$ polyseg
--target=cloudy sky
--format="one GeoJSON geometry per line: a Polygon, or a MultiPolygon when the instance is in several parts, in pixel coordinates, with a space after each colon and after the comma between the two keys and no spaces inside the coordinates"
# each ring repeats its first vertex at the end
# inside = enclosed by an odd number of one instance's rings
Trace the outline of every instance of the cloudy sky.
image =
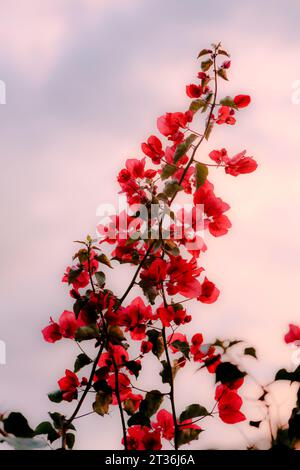
{"type": "MultiPolygon", "coordinates": [[[[259,362],[254,365],[252,359],[246,365],[261,382],[268,383],[279,366],[290,367],[292,350],[283,344],[282,338],[289,322],[299,322],[298,292],[300,247],[299,196],[299,130],[300,106],[292,102],[292,83],[300,79],[299,2],[295,0],[263,2],[180,0],[26,0],[3,0],[1,4],[0,54],[0,78],[6,85],[6,105],[0,105],[1,129],[1,170],[0,201],[2,217],[1,244],[1,300],[0,339],[6,342],[8,364],[0,366],[1,389],[0,402],[1,410],[11,409],[23,411],[35,424],[45,419],[49,404],[45,394],[56,387],[56,381],[73,362],[74,344],[51,345],[43,343],[40,331],[50,316],[56,317],[71,305],[67,296],[68,288],[60,283],[61,276],[74,251],[73,241],[94,232],[97,221],[96,208],[100,203],[117,201],[115,176],[126,158],[140,155],[140,143],[155,130],[156,117],[167,111],[176,111],[186,108],[185,84],[192,82],[199,68],[195,58],[199,50],[219,40],[232,54],[231,82],[223,84],[222,94],[246,93],[252,95],[252,106],[242,113],[235,128],[220,127],[203,151],[204,158],[212,148],[226,147],[231,154],[245,149],[259,161],[259,169],[254,175],[237,178],[210,173],[218,193],[233,207],[229,213],[234,226],[227,237],[208,240],[209,250],[202,259],[209,275],[221,289],[222,295],[215,305],[193,307],[194,327],[203,330],[208,341],[217,337],[244,338],[258,350],[259,362]]],[[[86,418],[77,425],[81,432],[78,448],[117,448],[120,444],[118,417],[114,414],[104,420],[97,416],[86,418]]],[[[239,448],[245,446],[246,427],[232,429],[215,421],[196,445],[200,448],[239,448]]],[[[178,380],[178,405],[183,406],[193,399],[209,405],[213,386],[208,380],[190,372],[188,376],[178,380]],[[187,379],[190,386],[189,398],[185,396],[187,379]]],[[[110,279],[111,286],[121,293],[128,278],[128,266],[110,279]]],[[[250,434],[250,439],[264,439],[250,434]]]]}

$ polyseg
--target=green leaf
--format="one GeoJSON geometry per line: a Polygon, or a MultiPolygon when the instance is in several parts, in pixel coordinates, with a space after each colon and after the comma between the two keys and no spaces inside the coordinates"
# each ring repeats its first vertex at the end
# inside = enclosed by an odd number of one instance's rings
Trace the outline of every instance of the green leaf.
{"type": "Polygon", "coordinates": [[[124,362],[124,366],[134,374],[136,378],[138,378],[141,368],[141,363],[140,365],[137,361],[131,360],[133,361],[129,361],[125,363],[124,362]]]}
{"type": "Polygon", "coordinates": [[[162,360],[161,363],[163,367],[162,372],[161,370],[160,374],[162,378],[162,382],[165,383],[171,384],[172,377],[174,379],[178,370],[179,366],[177,365],[172,366],[170,370],[170,368],[169,365],[166,360],[162,360]]]}
{"type": "Polygon", "coordinates": [[[59,414],[61,413],[55,412],[49,412],[49,416],[50,416],[53,422],[55,429],[61,430],[65,417],[66,416],[59,414]]]}
{"type": "Polygon", "coordinates": [[[152,391],[146,393],[145,399],[141,402],[139,410],[145,415],[150,418],[152,416],[157,412],[160,407],[164,397],[160,391],[156,390],[152,390],[152,391]]]}
{"type": "Polygon", "coordinates": [[[219,76],[223,79],[227,81],[228,81],[227,73],[225,69],[221,68],[217,71],[218,76],[219,76]]]}
{"type": "Polygon", "coordinates": [[[198,439],[199,435],[202,431],[201,429],[183,428],[185,429],[180,429],[178,433],[178,445],[181,446],[190,442],[198,439]]]}
{"type": "Polygon", "coordinates": [[[208,140],[212,131],[214,125],[212,121],[210,121],[205,130],[204,136],[206,140],[208,140]]]}
{"type": "Polygon", "coordinates": [[[165,240],[164,243],[164,250],[168,253],[172,254],[174,256],[178,256],[180,253],[179,247],[177,245],[173,240],[165,240]]]}
{"type": "Polygon", "coordinates": [[[164,193],[167,194],[165,195],[171,198],[172,197],[178,192],[184,189],[183,188],[181,185],[179,185],[177,181],[170,181],[166,182],[164,189],[164,193]]]}
{"type": "Polygon", "coordinates": [[[68,448],[68,449],[72,449],[74,447],[75,441],[75,435],[72,433],[67,433],[66,436],[66,444],[68,448]]]}
{"type": "Polygon", "coordinates": [[[61,390],[56,390],[56,391],[48,393],[48,397],[50,401],[57,403],[60,403],[63,399],[61,390]]]}
{"type": "Polygon", "coordinates": [[[235,103],[233,99],[233,98],[229,97],[231,96],[226,96],[226,97],[221,100],[220,99],[220,104],[224,106],[227,106],[235,109],[239,109],[238,108],[235,103]]]}
{"type": "Polygon", "coordinates": [[[251,347],[247,347],[249,348],[245,348],[244,353],[245,355],[249,355],[257,359],[256,351],[255,348],[251,347]]]}
{"type": "Polygon", "coordinates": [[[34,432],[30,427],[27,420],[21,413],[15,412],[11,412],[7,418],[3,420],[4,425],[4,429],[7,433],[12,434],[17,437],[19,437],[30,438],[34,436],[34,432]]]}
{"type": "Polygon", "coordinates": [[[108,257],[103,253],[101,254],[96,256],[95,258],[101,263],[111,268],[112,268],[112,266],[108,257]]]}
{"type": "Polygon", "coordinates": [[[206,100],[200,99],[195,99],[197,100],[193,100],[190,105],[189,110],[195,113],[205,106],[206,106],[206,100]]]}
{"type": "Polygon", "coordinates": [[[201,70],[204,72],[208,71],[212,65],[213,63],[214,62],[210,59],[208,59],[206,60],[201,62],[201,70]]]}
{"type": "Polygon", "coordinates": [[[131,416],[128,421],[127,423],[129,427],[135,425],[145,426],[151,428],[150,418],[143,413],[139,411],[138,412],[131,416]]]}
{"type": "Polygon", "coordinates": [[[148,338],[152,345],[152,353],[159,359],[162,354],[164,351],[164,345],[162,336],[160,332],[156,330],[148,330],[146,334],[147,334],[148,338]]]}
{"type": "Polygon", "coordinates": [[[196,185],[196,189],[199,189],[205,182],[207,178],[208,174],[208,168],[205,164],[197,162],[195,166],[195,175],[196,185]]]}
{"type": "Polygon", "coordinates": [[[188,343],[183,341],[177,340],[175,340],[175,341],[171,343],[173,347],[177,349],[188,359],[189,359],[190,348],[188,343]]]}
{"type": "Polygon", "coordinates": [[[167,164],[162,168],[161,176],[160,174],[162,180],[164,180],[168,178],[174,174],[178,169],[176,166],[177,165],[167,164]]]}
{"type": "Polygon", "coordinates": [[[80,275],[83,270],[82,268],[77,268],[75,269],[70,269],[69,273],[68,274],[68,284],[70,284],[80,275]]]}
{"type": "Polygon", "coordinates": [[[191,145],[197,137],[197,135],[195,134],[190,134],[186,139],[185,141],[177,145],[174,155],[173,159],[174,163],[177,163],[186,153],[191,145]]]}
{"type": "Polygon", "coordinates": [[[181,413],[179,420],[182,422],[188,419],[190,419],[203,416],[207,416],[210,414],[205,407],[202,406],[198,404],[193,404],[189,406],[181,413]]]}
{"type": "Polygon", "coordinates": [[[292,382],[300,382],[300,366],[298,366],[296,370],[292,372],[288,372],[286,369],[282,369],[278,371],[275,377],[275,381],[280,380],[288,380],[292,382]]]}
{"type": "Polygon", "coordinates": [[[93,361],[84,353],[82,353],[77,356],[74,366],[74,372],[76,373],[81,369],[87,365],[91,364],[93,361]]]}
{"type": "Polygon", "coordinates": [[[98,391],[96,395],[96,399],[94,403],[93,404],[93,410],[98,414],[102,416],[103,416],[108,413],[109,409],[109,405],[112,403],[112,394],[111,392],[107,393],[102,391],[98,391]]]}
{"type": "Polygon", "coordinates": [[[249,421],[249,425],[253,427],[259,428],[260,425],[262,421],[249,421]]]}
{"type": "Polygon", "coordinates": [[[98,285],[99,285],[100,289],[102,287],[104,287],[106,279],[106,277],[104,273],[100,271],[95,273],[95,277],[98,285]]]}
{"type": "Polygon", "coordinates": [[[34,432],[35,436],[37,435],[41,435],[45,434],[47,435],[47,439],[52,443],[53,442],[60,437],[59,433],[55,430],[50,422],[46,421],[42,422],[36,427],[36,428],[34,432]]]}
{"type": "Polygon", "coordinates": [[[228,52],[224,50],[220,49],[218,51],[219,56],[220,55],[224,55],[228,57],[230,57],[230,53],[229,55],[228,52]]]}
{"type": "Polygon", "coordinates": [[[83,326],[78,328],[75,333],[75,340],[79,342],[96,338],[100,337],[99,336],[99,331],[97,325],[90,325],[88,326],[83,326]]]}
{"type": "Polygon", "coordinates": [[[233,382],[244,377],[246,375],[245,372],[241,372],[238,368],[238,367],[233,364],[229,362],[224,362],[220,364],[219,364],[216,369],[216,382],[227,383],[233,382]]]}
{"type": "Polygon", "coordinates": [[[197,57],[198,58],[199,58],[212,52],[211,50],[207,49],[202,49],[199,53],[197,57]]]}
{"type": "Polygon", "coordinates": [[[205,103],[201,111],[203,113],[205,113],[207,111],[208,107],[211,102],[213,97],[213,93],[208,93],[204,101],[205,103]]]}

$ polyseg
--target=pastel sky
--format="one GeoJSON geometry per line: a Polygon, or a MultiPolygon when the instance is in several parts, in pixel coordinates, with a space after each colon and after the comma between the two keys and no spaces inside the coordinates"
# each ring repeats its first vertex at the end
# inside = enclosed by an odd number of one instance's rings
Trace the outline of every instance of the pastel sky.
{"type": "MultiPolygon", "coordinates": [[[[1,170],[0,201],[2,217],[1,244],[1,302],[0,337],[7,345],[7,365],[0,365],[0,412],[8,409],[21,410],[35,425],[46,418],[46,411],[54,409],[45,395],[56,387],[56,381],[73,362],[75,346],[70,342],[51,345],[43,342],[40,331],[47,324],[50,314],[55,318],[64,310],[71,307],[66,286],[59,281],[75,249],[73,241],[95,232],[97,207],[100,203],[116,201],[117,185],[114,178],[127,157],[141,156],[140,145],[155,129],[156,117],[167,111],[186,109],[185,85],[192,82],[199,68],[197,53],[212,42],[220,41],[232,54],[231,82],[222,84],[222,95],[246,93],[252,96],[252,106],[239,115],[237,127],[219,127],[202,152],[204,159],[212,148],[226,147],[231,155],[245,149],[260,162],[256,174],[234,178],[218,171],[209,173],[219,195],[231,205],[230,217],[234,225],[229,235],[220,239],[207,238],[208,250],[202,260],[208,274],[222,291],[218,303],[191,307],[195,323],[187,331],[201,330],[209,341],[216,337],[244,339],[257,349],[259,361],[250,358],[245,365],[261,383],[269,383],[278,367],[291,367],[292,350],[282,342],[289,322],[299,322],[298,294],[299,290],[300,227],[299,216],[299,136],[300,106],[292,103],[292,83],[300,79],[299,4],[297,0],[263,2],[175,0],[1,0],[0,39],[0,79],[6,83],[7,105],[0,105],[1,127],[1,170]]],[[[78,422],[79,437],[77,448],[118,448],[121,438],[117,412],[104,419],[94,415],[78,422]]],[[[199,448],[242,448],[250,442],[263,441],[266,432],[255,433],[245,425],[232,428],[213,420],[197,444],[199,448]]],[[[208,407],[213,399],[213,385],[211,379],[189,370],[178,379],[177,394],[179,408],[198,400],[208,407]]],[[[113,289],[121,294],[128,279],[130,268],[123,267],[108,278],[113,289]]],[[[257,413],[246,400],[244,412],[257,413]]],[[[144,376],[145,386],[152,386],[151,379],[144,376]]]]}

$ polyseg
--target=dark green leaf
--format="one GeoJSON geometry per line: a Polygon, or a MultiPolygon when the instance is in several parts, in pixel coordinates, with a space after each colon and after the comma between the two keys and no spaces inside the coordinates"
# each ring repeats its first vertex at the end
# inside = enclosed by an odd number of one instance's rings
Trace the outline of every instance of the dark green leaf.
{"type": "Polygon", "coordinates": [[[147,334],[148,338],[152,345],[152,352],[157,358],[161,358],[160,357],[164,351],[164,347],[163,340],[162,336],[160,332],[156,330],[148,330],[146,334],[147,334]]]}
{"type": "Polygon", "coordinates": [[[163,400],[163,396],[161,392],[157,390],[153,390],[151,391],[146,393],[145,399],[141,402],[139,410],[145,415],[150,418],[153,415],[157,412],[160,407],[163,400]]]}
{"type": "Polygon", "coordinates": [[[59,430],[61,429],[64,422],[65,417],[59,413],[57,412],[49,412],[49,414],[54,424],[54,427],[59,430]]]}
{"type": "Polygon", "coordinates": [[[4,425],[4,429],[7,433],[12,434],[18,437],[30,438],[34,436],[34,432],[30,427],[27,420],[21,413],[15,412],[11,412],[7,418],[3,420],[4,425]]]}
{"type": "Polygon", "coordinates": [[[207,125],[207,126],[205,130],[205,131],[204,135],[206,140],[208,140],[212,131],[214,125],[212,121],[207,125]]]}
{"type": "Polygon", "coordinates": [[[261,423],[261,421],[249,421],[249,425],[253,427],[259,428],[259,427],[261,423]]]}
{"type": "Polygon", "coordinates": [[[77,356],[74,366],[74,371],[75,373],[79,371],[82,368],[92,363],[92,360],[84,353],[82,353],[77,356]]]}
{"type": "Polygon", "coordinates": [[[197,57],[198,58],[199,58],[212,52],[210,49],[202,49],[199,53],[197,57]]]}
{"type": "Polygon", "coordinates": [[[47,434],[47,438],[51,443],[53,442],[60,437],[59,433],[55,430],[50,422],[45,421],[45,422],[40,423],[37,427],[34,432],[35,435],[40,435],[47,434]]]}
{"type": "Polygon", "coordinates": [[[151,428],[150,418],[143,413],[139,411],[138,412],[131,416],[128,421],[128,426],[139,425],[141,426],[145,426],[151,428]]]}
{"type": "Polygon", "coordinates": [[[210,414],[205,407],[202,406],[198,404],[193,404],[189,406],[181,413],[179,420],[182,422],[188,419],[190,419],[203,416],[207,416],[210,414]]]}
{"type": "Polygon", "coordinates": [[[218,76],[219,76],[223,79],[227,81],[228,81],[227,73],[225,69],[221,68],[217,71],[218,76]]]}
{"type": "Polygon", "coordinates": [[[178,365],[174,365],[174,366],[170,368],[168,363],[166,362],[168,361],[162,360],[161,363],[163,367],[162,371],[160,373],[162,380],[163,383],[167,383],[171,384],[172,377],[174,379],[179,367],[178,365]]]}
{"type": "Polygon", "coordinates": [[[239,109],[238,108],[235,103],[233,99],[233,98],[229,97],[231,96],[226,96],[226,97],[221,100],[220,99],[220,104],[224,106],[227,106],[235,109],[239,109]]]}
{"type": "Polygon", "coordinates": [[[112,402],[112,393],[107,393],[102,391],[98,391],[96,395],[96,399],[94,403],[93,404],[93,410],[98,414],[102,416],[103,416],[108,413],[109,409],[109,406],[112,402]]]}
{"type": "Polygon", "coordinates": [[[249,355],[257,359],[256,350],[252,347],[247,347],[249,348],[245,348],[244,353],[245,355],[249,355]]]}
{"type": "Polygon", "coordinates": [[[298,366],[296,370],[292,372],[288,372],[286,369],[282,369],[278,371],[275,377],[275,381],[280,380],[288,380],[294,382],[294,381],[299,382],[300,382],[300,366],[298,366]]]}
{"type": "Polygon", "coordinates": [[[100,271],[98,272],[96,272],[95,275],[97,283],[98,284],[100,288],[104,287],[106,279],[106,277],[104,273],[100,271]]]}
{"type": "Polygon", "coordinates": [[[81,341],[93,339],[98,337],[99,335],[99,331],[97,325],[91,325],[87,326],[83,326],[78,328],[75,333],[75,340],[79,342],[81,341]]]}
{"type": "Polygon", "coordinates": [[[207,178],[208,174],[208,168],[207,166],[203,164],[198,162],[195,166],[195,171],[196,189],[197,189],[202,186],[205,182],[207,178]]]}
{"type": "Polygon", "coordinates": [[[103,253],[98,255],[95,258],[101,263],[111,268],[112,268],[109,258],[103,253]]]}
{"type": "Polygon", "coordinates": [[[177,340],[175,340],[175,341],[171,343],[173,347],[177,349],[188,359],[189,359],[190,348],[188,343],[183,341],[177,340]]]}
{"type": "Polygon", "coordinates": [[[134,374],[136,378],[138,378],[141,368],[141,364],[136,361],[135,361],[131,360],[133,361],[129,361],[125,363],[124,362],[124,366],[134,374]]]}
{"type": "Polygon", "coordinates": [[[60,403],[63,399],[61,390],[56,390],[56,391],[48,393],[48,397],[50,401],[57,403],[60,403]]]}
{"type": "Polygon", "coordinates": [[[177,165],[167,164],[162,168],[161,176],[160,174],[162,180],[164,180],[168,178],[174,174],[178,169],[176,166],[177,165]]]}
{"type": "Polygon", "coordinates": [[[205,72],[209,70],[213,63],[214,62],[210,59],[206,60],[201,62],[201,68],[203,72],[205,72]]]}
{"type": "Polygon", "coordinates": [[[68,448],[68,449],[72,449],[74,447],[75,441],[75,435],[72,433],[67,433],[66,436],[66,444],[68,448]]]}
{"type": "Polygon", "coordinates": [[[189,110],[195,113],[205,106],[206,104],[206,100],[200,99],[195,99],[197,100],[193,100],[190,105],[189,110]]]}
{"type": "Polygon", "coordinates": [[[178,433],[178,445],[181,446],[190,442],[198,439],[199,435],[202,431],[201,429],[183,428],[185,429],[180,429],[178,433]]]}
{"type": "Polygon", "coordinates": [[[171,198],[172,197],[180,191],[184,189],[183,188],[181,185],[179,185],[177,181],[167,181],[164,188],[164,192],[166,196],[171,198]]]}
{"type": "Polygon", "coordinates": [[[177,163],[186,153],[191,145],[197,137],[197,135],[195,134],[190,134],[186,139],[185,141],[177,145],[174,155],[173,159],[174,163],[177,163]]]}
{"type": "Polygon", "coordinates": [[[219,56],[220,55],[226,55],[224,56],[230,57],[230,56],[227,51],[220,49],[218,51],[219,56]]]}
{"type": "Polygon", "coordinates": [[[245,373],[240,371],[237,366],[234,365],[229,362],[224,362],[220,364],[219,364],[216,369],[216,382],[226,383],[230,383],[242,378],[246,375],[245,373]]]}

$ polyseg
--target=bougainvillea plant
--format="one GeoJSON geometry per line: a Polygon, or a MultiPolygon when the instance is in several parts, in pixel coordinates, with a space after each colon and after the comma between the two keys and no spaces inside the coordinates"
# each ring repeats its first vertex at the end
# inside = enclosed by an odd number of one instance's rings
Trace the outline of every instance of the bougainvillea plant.
{"type": "MultiPolygon", "coordinates": [[[[3,440],[16,448],[29,448],[42,447],[44,442],[52,448],[72,449],[75,441],[74,421],[82,416],[82,406],[86,401],[90,406],[90,411],[103,417],[115,408],[119,411],[124,450],[159,450],[168,442],[176,449],[197,439],[201,432],[200,422],[213,416],[230,425],[248,420],[241,410],[243,404],[240,392],[246,373],[226,357],[227,352],[241,341],[217,341],[211,344],[205,342],[202,333],[197,331],[189,338],[184,332],[184,325],[192,321],[187,305],[190,300],[210,305],[219,298],[219,290],[207,276],[201,262],[201,254],[208,249],[203,238],[204,232],[216,238],[225,235],[232,226],[227,214],[230,206],[217,195],[211,180],[215,168],[223,168],[227,179],[252,172],[257,168],[257,162],[243,151],[232,157],[225,148],[211,149],[205,161],[199,160],[199,150],[202,143],[210,139],[212,131],[220,126],[233,126],[239,118],[241,110],[250,104],[250,96],[243,94],[218,98],[219,82],[227,81],[231,63],[227,52],[218,44],[199,53],[200,69],[194,83],[186,85],[187,109],[176,112],[168,112],[157,119],[158,136],[151,134],[141,146],[142,157],[128,159],[118,175],[118,182],[130,208],[128,212],[111,218],[109,222],[96,227],[99,235],[96,240],[88,236],[85,241],[78,241],[79,248],[73,258],[73,264],[67,268],[62,281],[71,286],[70,295],[74,302],[72,311],[65,310],[57,319],[52,319],[42,332],[44,339],[49,343],[66,340],[72,340],[81,350],[73,365],[67,364],[64,375],[57,380],[58,390],[49,394],[49,399],[56,403],[67,401],[74,403],[74,410],[68,417],[60,412],[49,413],[51,420],[40,423],[33,431],[22,413],[2,414],[0,432],[3,440]],[[195,402],[180,411],[175,400],[175,376],[192,362],[197,362],[200,369],[215,376],[214,407],[210,410],[195,402]],[[161,382],[168,385],[168,391],[146,390],[139,388],[139,374],[143,367],[143,358],[153,354],[159,362],[161,382]],[[134,274],[122,296],[117,295],[107,286],[105,271],[113,268],[118,263],[127,263],[135,267],[134,274]],[[189,201],[190,211],[175,208],[175,199],[184,195],[189,201]],[[128,296],[133,290],[140,289],[140,293],[129,303],[128,296]],[[102,250],[105,245],[111,247],[109,255],[102,250]],[[85,351],[88,342],[89,351],[94,350],[93,356],[85,351]]],[[[286,341],[292,341],[295,335],[300,338],[300,330],[294,327],[286,341]]],[[[254,348],[244,348],[244,354],[255,356],[254,348]]],[[[278,380],[289,372],[280,372],[278,380]]],[[[251,425],[258,427],[260,423],[252,421],[251,425]]]]}

